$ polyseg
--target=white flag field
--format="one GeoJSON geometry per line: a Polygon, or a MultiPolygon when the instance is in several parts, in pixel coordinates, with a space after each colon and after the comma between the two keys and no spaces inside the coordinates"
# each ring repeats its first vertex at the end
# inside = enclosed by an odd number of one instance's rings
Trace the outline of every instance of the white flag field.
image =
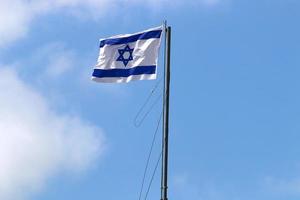
{"type": "Polygon", "coordinates": [[[159,51],[163,26],[162,26],[131,34],[126,34],[114,36],[100,40],[100,50],[98,60],[92,75],[92,80],[99,82],[110,83],[126,83],[135,80],[149,80],[156,79],[157,73],[157,67],[159,51]]]}

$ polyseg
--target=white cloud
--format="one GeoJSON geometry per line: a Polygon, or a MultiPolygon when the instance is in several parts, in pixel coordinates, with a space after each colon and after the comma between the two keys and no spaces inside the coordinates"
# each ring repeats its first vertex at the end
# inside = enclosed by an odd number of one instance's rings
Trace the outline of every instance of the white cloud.
{"type": "Polygon", "coordinates": [[[44,185],[46,180],[58,173],[65,172],[79,172],[92,166],[95,161],[103,154],[105,144],[102,131],[97,127],[90,124],[75,116],[59,115],[52,111],[46,100],[38,93],[20,79],[13,70],[1,67],[0,72],[0,155],[0,199],[11,200],[20,200],[31,193],[39,190],[44,185]]]}
{"type": "Polygon", "coordinates": [[[188,5],[206,5],[210,6],[219,4],[225,0],[143,0],[145,1],[137,0],[50,0],[1,0],[0,7],[0,47],[3,47],[25,36],[29,31],[31,23],[40,16],[63,9],[65,12],[80,16],[90,17],[95,19],[99,19],[104,16],[108,15],[112,16],[112,13],[117,13],[131,6],[138,6],[147,7],[151,9],[176,7],[180,7],[188,5]]]}
{"type": "MultiPolygon", "coordinates": [[[[86,1],[78,0],[51,0],[53,1],[45,0],[1,0],[0,7],[0,48],[12,42],[25,36],[27,33],[33,20],[42,15],[61,9],[66,9],[75,12],[82,10],[87,11],[93,11],[94,14],[101,5],[102,10],[105,10],[105,6],[109,5],[109,0],[84,0],[86,1]]],[[[97,13],[103,13],[102,11],[97,13]]]]}
{"type": "Polygon", "coordinates": [[[53,56],[55,57],[51,60],[49,65],[48,65],[46,73],[51,77],[56,77],[61,75],[71,69],[72,66],[74,66],[73,59],[73,54],[70,52],[65,52],[62,54],[57,54],[53,56]]]}
{"type": "Polygon", "coordinates": [[[76,57],[76,53],[72,50],[67,48],[61,43],[51,43],[39,48],[35,51],[31,60],[33,63],[37,62],[43,65],[44,66],[41,66],[44,71],[44,75],[51,78],[55,78],[60,76],[64,74],[70,70],[75,68],[75,66],[79,64],[75,61],[79,59],[77,58],[76,57]]]}
{"type": "Polygon", "coordinates": [[[20,38],[25,35],[28,30],[29,26],[28,26],[32,16],[31,16],[30,12],[25,4],[20,1],[12,0],[13,1],[5,0],[1,0],[0,7],[0,36],[1,40],[0,41],[0,47],[8,43],[13,41],[18,38],[20,38]]]}

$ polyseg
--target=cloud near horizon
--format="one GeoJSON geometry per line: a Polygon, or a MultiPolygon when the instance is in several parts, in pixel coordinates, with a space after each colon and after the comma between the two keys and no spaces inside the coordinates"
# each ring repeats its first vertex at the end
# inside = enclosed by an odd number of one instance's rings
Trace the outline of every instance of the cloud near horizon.
{"type": "Polygon", "coordinates": [[[1,91],[0,96],[0,166],[0,199],[11,200],[22,200],[27,196],[41,189],[48,179],[57,174],[66,172],[71,174],[81,172],[93,166],[93,163],[101,157],[105,149],[105,142],[104,135],[101,129],[88,123],[77,116],[65,115],[59,115],[52,111],[48,102],[37,92],[20,79],[14,70],[2,67],[0,67],[0,87],[1,91]]]}

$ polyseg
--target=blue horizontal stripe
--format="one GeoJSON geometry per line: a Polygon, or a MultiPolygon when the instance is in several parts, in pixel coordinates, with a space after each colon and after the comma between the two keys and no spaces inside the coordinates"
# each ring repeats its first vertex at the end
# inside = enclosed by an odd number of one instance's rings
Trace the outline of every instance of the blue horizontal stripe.
{"type": "Polygon", "coordinates": [[[108,70],[100,69],[94,69],[93,75],[91,76],[99,78],[120,77],[128,77],[134,75],[151,74],[155,74],[156,70],[156,65],[152,65],[150,66],[139,66],[131,68],[125,69],[106,69],[108,70]]]}
{"type": "Polygon", "coordinates": [[[138,40],[144,40],[152,38],[160,38],[162,30],[152,30],[154,31],[150,31],[138,34],[132,35],[127,37],[117,38],[101,40],[100,43],[100,48],[104,47],[106,45],[111,45],[126,44],[131,42],[135,42],[138,40]]]}

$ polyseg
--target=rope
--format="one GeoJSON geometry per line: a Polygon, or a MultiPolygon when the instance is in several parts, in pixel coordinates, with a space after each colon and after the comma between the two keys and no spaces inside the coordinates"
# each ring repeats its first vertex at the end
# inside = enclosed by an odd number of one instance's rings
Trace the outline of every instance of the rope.
{"type": "Polygon", "coordinates": [[[156,128],[155,133],[154,133],[151,145],[148,156],[147,160],[146,165],[143,176],[141,188],[139,196],[139,200],[141,200],[141,198],[144,186],[146,176],[149,166],[150,159],[152,154],[153,148],[156,138],[158,132],[159,126],[161,122],[162,116],[162,112],[161,112],[156,128]]]}
{"type": "Polygon", "coordinates": [[[157,103],[159,99],[160,99],[162,95],[159,95],[151,106],[143,116],[139,122],[138,119],[139,118],[141,114],[144,110],[146,106],[149,102],[154,93],[157,89],[159,85],[163,79],[161,77],[159,80],[151,91],[144,103],[139,110],[136,115],[134,119],[134,123],[135,127],[140,127],[142,123],[143,123],[145,119],[152,110],[157,103]]]}
{"type": "Polygon", "coordinates": [[[162,153],[161,151],[159,158],[157,162],[153,173],[148,187],[146,195],[144,200],[146,200],[148,196],[148,194],[151,188],[152,184],[154,178],[159,164],[162,157],[162,153]]]}

